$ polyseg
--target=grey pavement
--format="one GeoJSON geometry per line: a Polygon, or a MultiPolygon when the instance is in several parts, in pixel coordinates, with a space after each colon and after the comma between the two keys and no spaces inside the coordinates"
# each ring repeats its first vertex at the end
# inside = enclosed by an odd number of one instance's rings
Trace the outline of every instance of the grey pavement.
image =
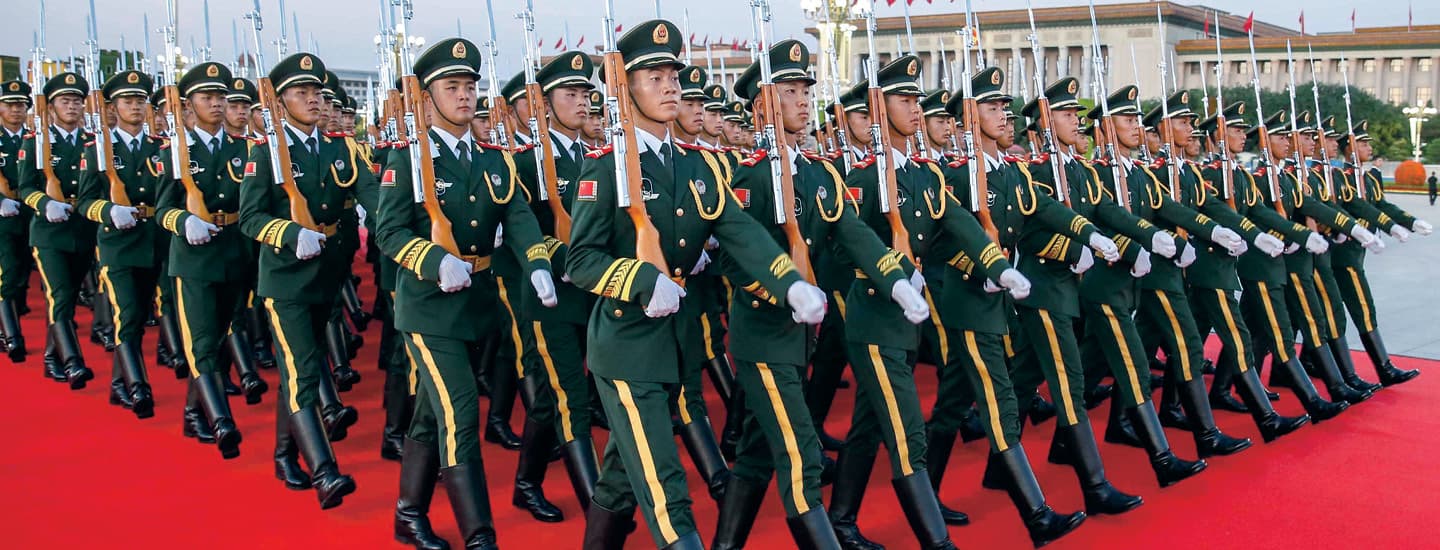
{"type": "MultiPolygon", "coordinates": [[[[1440,360],[1440,287],[1435,284],[1440,281],[1440,231],[1428,237],[1414,236],[1403,244],[1388,236],[1384,237],[1387,248],[1380,254],[1370,253],[1366,260],[1366,272],[1374,294],[1379,330],[1391,354],[1440,360]]],[[[1387,199],[1414,215],[1433,224],[1440,222],[1440,205],[1432,206],[1424,195],[1402,194],[1387,194],[1387,199]]],[[[1354,323],[1350,322],[1347,333],[1351,349],[1362,349],[1354,323]]]]}

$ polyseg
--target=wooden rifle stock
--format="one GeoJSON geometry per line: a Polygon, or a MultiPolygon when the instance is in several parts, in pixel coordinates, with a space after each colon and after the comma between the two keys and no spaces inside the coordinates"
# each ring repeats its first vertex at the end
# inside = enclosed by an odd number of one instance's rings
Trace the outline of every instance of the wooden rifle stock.
{"type": "MultiPolygon", "coordinates": [[[[628,192],[630,203],[626,210],[636,232],[636,258],[652,264],[667,276],[672,276],[659,241],[659,233],[647,214],[641,180],[642,176],[636,132],[626,70],[622,54],[618,51],[609,51],[604,54],[603,61],[607,87],[607,95],[616,99],[618,119],[623,130],[623,135],[618,137],[623,140],[624,158],[616,158],[615,162],[624,163],[628,180],[623,182],[628,192]]],[[[492,117],[497,106],[492,104],[492,117]]]]}
{"type": "MultiPolygon", "coordinates": [[[[212,216],[205,204],[203,192],[199,189],[189,169],[190,154],[187,131],[182,123],[183,117],[183,110],[177,86],[171,85],[164,88],[167,108],[173,113],[178,127],[171,130],[175,137],[170,145],[174,154],[179,156],[181,167],[178,174],[172,176],[180,180],[186,191],[186,210],[192,214],[200,217],[208,223],[212,221],[212,216]]],[[[288,158],[283,166],[288,166],[288,158]]]]}
{"type": "Polygon", "coordinates": [[[1108,161],[1112,164],[1112,176],[1117,195],[1114,199],[1127,211],[1131,211],[1130,196],[1127,178],[1120,170],[1115,169],[1120,161],[1116,154],[1117,148],[1116,136],[1113,118],[1109,114],[1105,114],[1100,117],[1096,143],[1098,148],[1102,142],[1110,154],[1108,161]]]}
{"type": "MultiPolygon", "coordinates": [[[[889,211],[884,213],[892,233],[891,248],[902,253],[914,264],[915,259],[911,246],[908,232],[899,211],[896,167],[889,157],[893,148],[890,142],[890,128],[883,90],[872,83],[868,91],[868,99],[872,122],[880,127],[878,147],[880,151],[876,155],[884,155],[885,173],[881,176],[887,184],[882,190],[889,205],[889,211]]],[[[920,268],[917,262],[916,269],[920,268]]]]}
{"type": "MultiPolygon", "coordinates": [[[[106,136],[97,136],[97,157],[105,159],[105,175],[109,184],[110,202],[123,206],[131,206],[127,191],[114,166],[113,140],[106,136]]],[[[100,91],[93,91],[87,103],[99,122],[98,132],[107,132],[105,102],[100,91]]]]}
{"type": "Polygon", "coordinates": [[[990,239],[998,245],[1000,241],[998,230],[989,211],[988,198],[988,168],[985,164],[983,153],[983,148],[980,143],[984,138],[979,125],[978,103],[972,97],[968,97],[963,100],[963,120],[966,130],[971,132],[975,145],[974,157],[967,162],[979,163],[975,170],[975,196],[971,197],[977,218],[990,239]]]}
{"type": "Polygon", "coordinates": [[[44,127],[35,129],[38,161],[41,165],[41,169],[46,181],[45,186],[45,194],[53,200],[65,201],[64,195],[60,181],[54,172],[52,161],[50,122],[48,101],[45,95],[37,91],[34,101],[34,108],[37,116],[44,127]]]}
{"type": "Polygon", "coordinates": [[[795,267],[806,281],[813,284],[815,280],[808,246],[800,230],[794,206],[796,202],[791,164],[790,152],[787,142],[787,131],[784,127],[777,93],[773,84],[760,86],[759,101],[754,110],[756,128],[765,128],[768,124],[775,127],[774,157],[771,162],[779,162],[781,177],[781,197],[776,197],[781,201],[784,208],[790,212],[782,226],[789,246],[788,252],[795,267]]]}
{"type": "MultiPolygon", "coordinates": [[[[569,214],[566,210],[558,187],[554,146],[547,146],[542,148],[545,153],[540,160],[543,166],[544,180],[540,184],[545,186],[549,209],[554,219],[554,236],[561,241],[568,243],[570,239],[571,219],[569,214]]],[[[537,121],[538,135],[532,137],[536,140],[548,140],[550,134],[545,100],[538,82],[526,84],[526,92],[532,115],[537,121]]]]}
{"type": "MultiPolygon", "coordinates": [[[[319,226],[314,220],[308,206],[308,200],[297,188],[291,168],[292,162],[288,146],[288,136],[284,124],[284,118],[281,112],[282,107],[269,77],[259,78],[258,89],[261,102],[268,106],[275,131],[276,149],[281,173],[275,175],[280,179],[280,183],[289,200],[289,205],[291,220],[307,229],[319,231],[319,226]]],[[[183,136],[183,128],[175,135],[183,136]]]]}
{"type": "MultiPolygon", "coordinates": [[[[1068,178],[1059,151],[1058,145],[1053,140],[1054,135],[1048,98],[1042,93],[1037,96],[1038,127],[1042,130],[1038,133],[1043,137],[1048,136],[1043,144],[1044,152],[1049,154],[1053,174],[1056,193],[1062,196],[1065,206],[1071,207],[1071,199],[1068,187],[1068,178]]],[[[1033,131],[1030,139],[1035,139],[1033,131]]]]}
{"type": "Polygon", "coordinates": [[[424,101],[418,79],[413,75],[406,75],[402,79],[405,110],[414,114],[416,145],[419,149],[419,169],[423,191],[423,207],[430,221],[430,240],[457,258],[461,256],[459,249],[453,235],[453,226],[441,209],[436,189],[433,159],[429,153],[431,149],[428,115],[424,107],[424,101]]]}

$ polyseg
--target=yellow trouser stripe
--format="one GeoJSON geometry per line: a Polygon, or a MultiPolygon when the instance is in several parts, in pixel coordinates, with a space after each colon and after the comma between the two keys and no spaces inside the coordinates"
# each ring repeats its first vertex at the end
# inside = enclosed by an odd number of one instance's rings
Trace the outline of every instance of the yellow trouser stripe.
{"type": "Polygon", "coordinates": [[[832,293],[834,298],[843,322],[846,318],[847,307],[843,296],[840,292],[837,291],[832,293]]]}
{"type": "Polygon", "coordinates": [[[1044,325],[1060,388],[1052,392],[1052,397],[1058,395],[1065,413],[1069,426],[1079,423],[1077,417],[1070,393],[1068,377],[1064,360],[1060,347],[1057,334],[1047,310],[1037,310],[1044,325]]]}
{"type": "Polygon", "coordinates": [[[122,344],[121,336],[120,307],[115,297],[115,288],[112,281],[108,278],[108,266],[102,266],[99,275],[100,283],[103,289],[108,289],[105,293],[112,307],[112,325],[114,333],[115,342],[117,345],[122,344]]]}
{"type": "Polygon", "coordinates": [[[1240,334],[1232,312],[1230,310],[1228,297],[1225,290],[1216,289],[1217,299],[1232,339],[1235,343],[1236,362],[1239,366],[1239,370],[1243,373],[1249,370],[1249,366],[1246,357],[1245,343],[1240,334]]]}
{"type": "Polygon", "coordinates": [[[522,359],[523,355],[523,342],[518,329],[518,318],[510,303],[503,278],[496,276],[499,297],[510,317],[511,340],[515,350],[515,367],[517,374],[517,379],[523,378],[524,372],[522,359]]]}
{"type": "Polygon", "coordinates": [[[421,359],[436,389],[442,409],[445,428],[446,467],[456,465],[456,432],[455,415],[449,392],[435,362],[432,354],[424,342],[423,337],[417,333],[411,333],[412,342],[420,354],[421,359]]]}
{"type": "MultiPolygon", "coordinates": [[[[193,378],[199,378],[200,374],[197,367],[197,362],[193,352],[193,344],[192,331],[188,321],[186,303],[180,290],[182,286],[182,279],[176,278],[175,282],[176,288],[176,312],[179,317],[179,327],[181,331],[183,352],[186,357],[193,378]]],[[[288,365],[290,357],[287,353],[287,366],[293,370],[293,365],[288,365]]],[[[292,404],[296,404],[293,392],[291,396],[292,404]]],[[[298,411],[298,404],[291,411],[298,411]]],[[[294,381],[293,375],[291,379],[292,385],[294,381]]]]}
{"type": "MultiPolygon", "coordinates": [[[[659,480],[640,412],[636,406],[633,396],[627,383],[622,380],[613,380],[618,396],[627,414],[627,419],[631,426],[630,432],[635,439],[636,451],[641,463],[643,473],[654,504],[652,510],[662,536],[667,544],[677,541],[679,537],[672,525],[668,512],[668,504],[664,489],[659,480]]],[[[612,436],[618,435],[612,431],[612,436]]]]}
{"type": "Polygon", "coordinates": [[[1004,345],[1005,350],[1005,354],[1007,359],[1014,358],[1016,354],[1014,352],[1012,340],[1009,334],[1005,334],[1002,338],[1004,345]]]}
{"type": "Polygon", "coordinates": [[[1258,282],[1260,294],[1264,306],[1266,310],[1267,320],[1270,326],[1274,340],[1274,348],[1277,358],[1281,362],[1287,362],[1290,358],[1288,354],[1292,350],[1286,350],[1286,346],[1282,332],[1278,325],[1277,314],[1269,295],[1266,283],[1262,282],[1258,282]]]}
{"type": "Polygon", "coordinates": [[[930,321],[933,324],[937,334],[937,342],[939,347],[941,364],[949,363],[948,354],[949,353],[947,333],[938,313],[938,309],[935,304],[928,284],[924,289],[923,294],[925,300],[930,310],[930,321]]]}
{"type": "Polygon", "coordinates": [[[568,404],[568,396],[559,382],[559,376],[548,348],[548,343],[540,322],[534,321],[531,326],[536,340],[537,350],[545,367],[552,389],[556,395],[556,407],[561,419],[564,442],[568,443],[574,439],[570,410],[568,404]]]}
{"type": "MultiPolygon", "coordinates": [[[[272,321],[272,330],[275,340],[279,345],[284,359],[283,363],[288,375],[286,380],[289,410],[292,414],[300,410],[298,402],[298,375],[294,357],[278,315],[274,310],[274,298],[265,298],[265,307],[272,321]]],[[[193,372],[194,364],[192,359],[191,364],[193,372]]],[[[182,316],[182,327],[185,326],[182,316]]],[[[177,287],[180,281],[177,277],[177,287]]],[[[182,305],[180,311],[184,310],[182,305]]]]}
{"type": "Polygon", "coordinates": [[[1144,404],[1146,396],[1138,383],[1138,377],[1128,345],[1128,340],[1122,330],[1117,317],[1112,308],[1107,304],[1102,304],[1102,311],[1106,316],[1122,358],[1127,373],[1133,394],[1137,397],[1137,402],[1144,404]]]}
{"type": "Polygon", "coordinates": [[[1328,325],[1331,335],[1338,337],[1339,330],[1335,320],[1334,310],[1332,305],[1324,279],[1322,279],[1318,270],[1314,270],[1313,275],[1321,303],[1325,311],[1328,325]]]}
{"type": "Polygon", "coordinates": [[[888,414],[896,442],[896,452],[899,458],[901,471],[903,476],[909,476],[914,472],[909,458],[908,440],[895,397],[884,362],[879,351],[879,345],[868,345],[869,355],[880,389],[885,400],[888,414]]]}
{"type": "Polygon", "coordinates": [[[788,459],[790,463],[789,472],[789,479],[792,496],[797,514],[803,514],[810,510],[804,497],[803,466],[797,441],[794,431],[789,419],[788,412],[783,401],[771,370],[766,363],[757,363],[757,367],[771,404],[780,430],[788,459]]]}
{"type": "Polygon", "coordinates": [[[1310,329],[1306,334],[1306,341],[1312,348],[1318,346],[1322,340],[1320,337],[1318,326],[1314,323],[1313,313],[1310,309],[1310,305],[1302,287],[1300,280],[1297,275],[1292,273],[1290,275],[1292,283],[1291,287],[1298,298],[1305,321],[1305,325],[1310,329]]]}
{"type": "Polygon", "coordinates": [[[715,355],[713,352],[713,339],[711,325],[708,314],[700,314],[699,319],[701,324],[705,355],[707,360],[715,360],[715,355]]]}
{"type": "Polygon", "coordinates": [[[985,403],[987,407],[992,431],[992,440],[996,446],[998,452],[1004,452],[1008,447],[1000,417],[1000,412],[998,408],[998,403],[989,369],[979,352],[978,345],[974,331],[966,331],[964,333],[970,357],[978,372],[986,398],[985,403]]]}
{"type": "Polygon", "coordinates": [[[681,384],[678,392],[677,401],[677,406],[682,424],[689,425],[692,421],[692,417],[687,406],[686,391],[686,386],[681,384]]]}
{"type": "MultiPolygon", "coordinates": [[[[418,390],[418,365],[410,355],[407,348],[407,358],[409,358],[410,367],[408,368],[406,373],[407,379],[408,395],[412,397],[416,395],[418,390]]],[[[390,300],[390,304],[392,311],[392,316],[395,303],[395,291],[389,291],[390,300]]]]}
{"type": "Polygon", "coordinates": [[[1155,290],[1156,294],[1171,324],[1172,336],[1175,343],[1180,364],[1182,380],[1188,383],[1192,378],[1189,364],[1188,349],[1185,337],[1182,331],[1180,324],[1166,293],[1162,290],[1155,290]]]}
{"type": "Polygon", "coordinates": [[[1355,293],[1361,304],[1363,323],[1366,332],[1370,332],[1374,330],[1374,326],[1366,294],[1363,286],[1356,269],[1352,267],[1346,267],[1347,271],[1355,288],[1355,293]]]}
{"type": "Polygon", "coordinates": [[[39,249],[32,249],[32,255],[36,262],[37,270],[40,273],[45,290],[45,296],[47,304],[47,321],[49,325],[55,324],[55,290],[53,285],[49,282],[47,272],[40,258],[39,249]]]}

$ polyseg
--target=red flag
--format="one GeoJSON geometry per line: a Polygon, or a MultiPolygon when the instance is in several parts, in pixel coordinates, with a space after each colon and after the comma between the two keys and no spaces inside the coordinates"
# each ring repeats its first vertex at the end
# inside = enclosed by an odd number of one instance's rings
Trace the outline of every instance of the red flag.
{"type": "Polygon", "coordinates": [[[1207,16],[1204,21],[1203,32],[1202,37],[1209,38],[1210,30],[1210,19],[1207,14],[1207,16]]]}
{"type": "Polygon", "coordinates": [[[1352,9],[1352,14],[1351,18],[1352,26],[1352,33],[1356,32],[1356,9],[1352,9]]]}
{"type": "Polygon", "coordinates": [[[536,48],[543,48],[543,45],[544,41],[542,37],[537,37],[537,43],[536,48]]]}
{"type": "Polygon", "coordinates": [[[585,40],[585,36],[581,35],[583,36],[579,39],[575,45],[575,48],[579,48],[584,44],[585,40]]]}
{"type": "Polygon", "coordinates": [[[564,48],[564,39],[563,37],[559,39],[558,39],[554,47],[555,49],[560,50],[564,48]]]}
{"type": "Polygon", "coordinates": [[[1300,31],[1302,35],[1306,35],[1305,28],[1305,23],[1304,12],[1302,9],[1300,12],[1299,19],[1300,31]]]}
{"type": "Polygon", "coordinates": [[[1407,31],[1413,31],[1413,4],[1409,5],[1407,31]]]}
{"type": "Polygon", "coordinates": [[[614,31],[615,33],[619,33],[622,31],[623,25],[624,24],[620,24],[615,27],[614,31]]]}
{"type": "Polygon", "coordinates": [[[1248,33],[1252,32],[1254,20],[1254,14],[1252,10],[1247,18],[1246,22],[1244,23],[1243,30],[1244,32],[1248,33]]]}
{"type": "Polygon", "coordinates": [[[701,44],[703,48],[704,47],[709,45],[709,36],[707,33],[704,38],[701,44]]]}
{"type": "Polygon", "coordinates": [[[695,44],[696,42],[695,43],[696,34],[692,32],[692,34],[690,35],[688,44],[695,44]]]}
{"type": "Polygon", "coordinates": [[[887,0],[887,5],[892,7],[895,2],[895,0],[887,0]]]}

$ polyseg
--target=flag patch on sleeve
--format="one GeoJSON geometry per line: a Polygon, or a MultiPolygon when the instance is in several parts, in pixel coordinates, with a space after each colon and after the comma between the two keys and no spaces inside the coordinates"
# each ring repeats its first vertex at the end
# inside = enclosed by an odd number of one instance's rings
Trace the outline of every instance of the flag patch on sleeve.
{"type": "Polygon", "coordinates": [[[847,200],[858,203],[863,203],[863,189],[857,188],[846,188],[846,196],[847,200]]]}
{"type": "Polygon", "coordinates": [[[743,208],[749,208],[751,204],[751,197],[749,189],[733,189],[736,197],[743,208]]]}
{"type": "Polygon", "coordinates": [[[80,162],[80,169],[82,172],[87,170],[88,166],[88,159],[86,159],[82,158],[80,162]]]}
{"type": "Polygon", "coordinates": [[[245,166],[244,175],[246,177],[256,176],[256,162],[247,162],[245,166]]]}
{"type": "Polygon", "coordinates": [[[597,181],[593,180],[583,180],[579,182],[576,196],[576,200],[593,201],[597,200],[597,181]]]}
{"type": "Polygon", "coordinates": [[[386,170],[383,175],[381,181],[381,186],[388,187],[392,187],[396,185],[395,178],[395,170],[391,169],[392,170],[386,170]]]}

